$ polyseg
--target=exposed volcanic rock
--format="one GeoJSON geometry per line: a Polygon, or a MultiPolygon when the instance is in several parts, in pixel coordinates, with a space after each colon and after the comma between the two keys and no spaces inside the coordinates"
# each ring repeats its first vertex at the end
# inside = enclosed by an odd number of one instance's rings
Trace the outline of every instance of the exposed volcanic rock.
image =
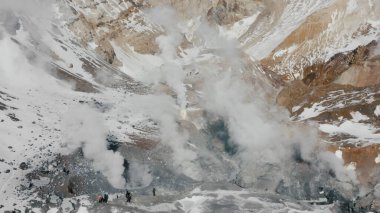
{"type": "MultiPolygon", "coordinates": [[[[158,46],[155,40],[157,36],[163,33],[159,27],[151,24],[143,15],[142,11],[151,7],[166,5],[170,5],[177,10],[180,19],[184,19],[196,16],[208,16],[209,20],[221,25],[229,25],[237,22],[243,18],[249,16],[260,7],[262,7],[262,1],[235,0],[205,1],[191,1],[187,2],[171,1],[149,2],[145,1],[141,1],[137,3],[132,1],[120,1],[119,6],[125,9],[120,12],[111,10],[111,15],[99,8],[103,7],[108,8],[113,4],[105,2],[97,3],[89,1],[79,1],[75,0],[72,4],[72,8],[78,16],[69,26],[69,29],[77,35],[83,45],[86,45],[92,42],[97,45],[96,50],[101,57],[108,62],[116,66],[120,65],[116,57],[111,43],[114,43],[128,53],[132,47],[134,51],[143,54],[155,54],[159,51],[158,46]],[[92,13],[87,12],[92,10],[92,13]]],[[[185,49],[189,44],[185,36],[180,46],[185,49]]]]}
{"type": "MultiPolygon", "coordinates": [[[[351,79],[354,85],[343,84],[346,77],[341,77],[344,75],[352,69],[357,69],[358,66],[364,67],[369,60],[370,53],[378,43],[374,41],[365,46],[361,46],[350,52],[337,54],[324,64],[316,64],[305,68],[302,81],[297,80],[289,83],[281,90],[277,97],[277,103],[285,107],[295,116],[299,115],[303,112],[304,108],[310,107],[316,103],[324,103],[320,106],[326,107],[326,112],[319,113],[320,117],[313,117],[313,119],[320,120],[322,119],[332,121],[341,116],[350,118],[349,113],[354,110],[358,110],[368,116],[374,117],[374,109],[378,103],[380,90],[379,83],[377,75],[367,75],[368,80],[364,80],[360,73],[368,71],[360,70],[358,72],[357,79],[351,79]],[[356,98],[355,104],[345,103],[343,107],[333,107],[338,103],[344,100],[349,100],[351,99],[353,103],[356,98]],[[368,101],[372,96],[373,100],[370,104],[368,101]],[[326,113],[330,113],[330,116],[326,116],[326,113]],[[293,107],[297,107],[296,111],[293,107]]],[[[373,67],[373,73],[376,73],[377,67],[373,67]]]]}
{"type": "Polygon", "coordinates": [[[375,186],[380,180],[378,174],[380,171],[380,160],[378,157],[380,153],[380,145],[356,146],[346,146],[338,147],[333,145],[329,147],[330,151],[335,152],[338,150],[342,152],[342,157],[344,161],[347,166],[351,164],[355,166],[359,181],[365,186],[370,188],[375,186]]]}
{"type": "MultiPolygon", "coordinates": [[[[380,123],[375,112],[378,105],[380,105],[380,84],[378,60],[377,56],[373,57],[372,51],[378,46],[377,41],[373,41],[366,45],[358,47],[352,51],[339,53],[330,58],[326,63],[318,63],[305,67],[303,73],[303,79],[290,82],[281,90],[277,97],[277,103],[287,108],[295,120],[312,120],[322,124],[335,124],[338,126],[348,121],[354,120],[354,114],[358,113],[363,116],[363,120],[355,121],[360,124],[372,126],[380,130],[380,123]]],[[[344,132],[327,133],[321,132],[321,137],[328,141],[336,143],[329,148],[333,152],[340,151],[346,166],[356,168],[356,173],[360,182],[365,186],[369,188],[374,187],[379,181],[378,175],[379,171],[378,157],[380,150],[378,145],[366,145],[368,142],[364,139],[358,139],[357,136],[350,132],[342,133],[344,132]],[[357,141],[353,145],[351,141],[357,141]]]]}
{"type": "Polygon", "coordinates": [[[16,122],[20,121],[19,117],[18,119],[15,113],[10,113],[6,115],[13,121],[16,122]]]}
{"type": "Polygon", "coordinates": [[[214,21],[218,24],[220,25],[227,24],[227,19],[228,21],[227,15],[228,17],[227,10],[228,10],[227,6],[227,2],[224,0],[219,0],[216,6],[216,7],[211,8],[208,12],[207,15],[209,19],[209,21],[214,21]]]}
{"type": "Polygon", "coordinates": [[[67,70],[65,70],[59,67],[56,67],[56,69],[51,71],[53,76],[55,76],[60,79],[68,81],[73,83],[73,90],[82,92],[95,93],[99,92],[98,88],[96,86],[76,75],[67,70]]]}
{"type": "Polygon", "coordinates": [[[357,66],[363,66],[364,62],[368,60],[371,50],[377,46],[377,41],[373,41],[365,46],[360,46],[350,52],[346,53],[339,53],[333,56],[330,60],[325,63],[319,64],[314,64],[311,66],[305,68],[303,74],[304,77],[302,81],[308,86],[312,86],[325,85],[329,84],[335,81],[340,75],[351,67],[356,65],[357,66]]]}
{"type": "Polygon", "coordinates": [[[269,54],[264,56],[261,61],[262,64],[281,76],[286,81],[304,78],[303,71],[306,67],[317,64],[324,63],[334,55],[354,49],[358,46],[370,42],[369,38],[376,40],[376,36],[380,30],[380,26],[374,22],[367,20],[376,20],[379,18],[378,5],[372,5],[365,1],[356,1],[356,9],[361,12],[355,12],[349,11],[352,1],[338,0],[325,5],[322,9],[315,12],[306,17],[305,21],[287,35],[284,38],[269,54]],[[346,12],[338,12],[334,14],[334,11],[348,11],[346,12]]]}
{"type": "Polygon", "coordinates": [[[119,64],[116,59],[114,51],[111,43],[114,42],[120,47],[127,51],[128,51],[129,45],[137,52],[145,54],[154,54],[159,50],[155,40],[158,34],[158,31],[156,31],[146,23],[144,16],[143,18],[140,9],[147,8],[145,1],[138,2],[130,1],[122,1],[119,6],[125,9],[121,12],[113,11],[111,16],[106,15],[105,12],[98,8],[103,7],[112,7],[111,3],[103,2],[99,4],[91,3],[91,1],[80,2],[74,1],[77,4],[75,9],[79,15],[77,19],[72,22],[69,27],[78,37],[86,47],[88,43],[93,42],[97,45],[96,50],[98,54],[111,64],[119,64]],[[94,11],[93,13],[83,12],[88,10],[94,11]]]}
{"type": "Polygon", "coordinates": [[[380,56],[375,56],[377,57],[370,58],[367,60],[358,65],[353,65],[338,77],[335,81],[335,83],[352,85],[358,87],[365,87],[375,85],[380,83],[380,56]]]}
{"type": "Polygon", "coordinates": [[[22,162],[19,166],[20,169],[24,170],[28,169],[28,165],[24,162],[22,162]]]}
{"type": "Polygon", "coordinates": [[[5,103],[0,102],[0,110],[6,110],[8,108],[7,105],[3,104],[5,103]]]}
{"type": "Polygon", "coordinates": [[[285,87],[281,90],[277,97],[277,101],[276,102],[280,105],[285,107],[290,111],[288,112],[292,112],[292,108],[303,101],[306,94],[307,95],[311,90],[301,81],[297,80],[292,82],[292,83],[285,87]]]}
{"type": "Polygon", "coordinates": [[[279,94],[277,98],[277,103],[287,108],[291,112],[294,117],[301,115],[305,109],[310,108],[315,104],[324,108],[320,112],[316,112],[315,116],[309,117],[312,119],[321,121],[323,120],[332,122],[340,117],[347,118],[352,118],[349,113],[356,110],[367,116],[374,118],[377,116],[374,113],[376,107],[380,102],[380,89],[379,85],[366,88],[358,88],[351,86],[347,86],[335,84],[310,88],[304,85],[302,81],[294,81],[293,84],[283,89],[279,94]],[[340,105],[344,102],[345,106],[340,105]]]}

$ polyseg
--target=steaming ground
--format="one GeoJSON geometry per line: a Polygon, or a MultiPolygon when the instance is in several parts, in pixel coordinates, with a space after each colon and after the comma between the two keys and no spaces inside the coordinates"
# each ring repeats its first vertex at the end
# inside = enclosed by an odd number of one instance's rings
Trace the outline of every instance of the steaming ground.
{"type": "Polygon", "coordinates": [[[275,105],[271,95],[276,91],[257,67],[256,62],[241,51],[238,41],[221,33],[204,18],[198,18],[186,23],[180,21],[174,8],[164,6],[143,10],[144,18],[154,32],[161,32],[155,40],[159,52],[153,55],[136,53],[131,46],[128,52],[111,42],[114,51],[108,55],[115,63],[110,64],[96,54],[96,44],[81,44],[66,25],[73,17],[72,10],[81,6],[63,1],[53,3],[25,5],[20,1],[8,1],[0,7],[0,24],[0,128],[0,211],[64,212],[324,212],[342,212],[349,211],[358,195],[366,197],[366,191],[359,187],[354,171],[344,167],[342,160],[326,150],[317,133],[317,129],[312,123],[293,123],[285,110],[275,105]],[[98,194],[110,193],[109,205],[95,202],[98,194]],[[184,36],[193,38],[194,45],[184,50],[177,48],[183,44],[184,36]],[[125,188],[133,193],[133,203],[125,203],[125,188]],[[154,186],[157,190],[157,198],[150,195],[154,186]],[[45,13],[40,13],[40,7],[44,8],[45,13]]]}

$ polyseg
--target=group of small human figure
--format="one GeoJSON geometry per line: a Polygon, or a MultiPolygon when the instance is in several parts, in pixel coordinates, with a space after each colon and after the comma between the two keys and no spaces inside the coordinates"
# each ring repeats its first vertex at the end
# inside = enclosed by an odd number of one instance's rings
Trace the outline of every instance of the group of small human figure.
{"type": "Polygon", "coordinates": [[[98,198],[98,202],[101,203],[107,203],[108,201],[108,194],[104,194],[104,196],[99,195],[98,198]]]}
{"type": "MultiPolygon", "coordinates": [[[[126,196],[127,202],[129,202],[130,203],[132,199],[132,195],[127,189],[126,191],[126,196]]],[[[153,196],[156,196],[156,189],[154,188],[153,187],[152,192],[153,196]]]]}
{"type": "MultiPolygon", "coordinates": [[[[104,196],[100,195],[98,197],[98,202],[101,203],[107,203],[108,201],[108,194],[104,194],[104,196]]],[[[128,203],[130,203],[132,200],[132,196],[131,191],[130,193],[127,189],[126,191],[126,194],[125,195],[128,203]]],[[[156,196],[156,190],[154,187],[152,191],[153,196],[156,196]]]]}

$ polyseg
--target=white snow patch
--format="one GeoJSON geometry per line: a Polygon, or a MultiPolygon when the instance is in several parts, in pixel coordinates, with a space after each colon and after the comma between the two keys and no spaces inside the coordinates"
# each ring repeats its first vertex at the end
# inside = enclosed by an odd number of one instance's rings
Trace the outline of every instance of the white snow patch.
{"type": "Polygon", "coordinates": [[[98,46],[95,42],[89,42],[88,45],[91,49],[95,50],[98,46]]]}
{"type": "MultiPolygon", "coordinates": [[[[354,38],[347,39],[347,37],[342,37],[339,42],[337,40],[337,45],[332,45],[328,46],[325,50],[326,53],[325,58],[325,62],[326,62],[333,56],[337,53],[341,52],[345,52],[353,50],[359,46],[366,45],[372,41],[378,39],[378,36],[380,32],[380,21],[369,20],[366,22],[372,26],[372,27],[367,35],[364,35],[358,36],[354,38]]],[[[334,20],[338,20],[341,19],[343,15],[342,14],[332,13],[334,14],[330,17],[334,20]]],[[[343,24],[337,21],[333,21],[329,26],[330,29],[334,29],[337,27],[333,25],[339,25],[343,24]]],[[[333,31],[329,33],[338,33],[333,31]]]]}
{"type": "Polygon", "coordinates": [[[150,55],[145,55],[134,52],[133,47],[129,46],[130,50],[129,52],[123,51],[119,46],[113,45],[114,50],[117,57],[121,62],[122,60],[123,65],[120,70],[137,80],[146,83],[150,83],[154,77],[158,75],[157,70],[163,63],[161,58],[156,56],[150,55]]]}
{"type": "Polygon", "coordinates": [[[326,108],[322,106],[317,103],[315,103],[309,108],[304,108],[303,111],[298,117],[299,120],[304,120],[310,118],[316,117],[317,116],[326,109],[326,108]]]}
{"type": "Polygon", "coordinates": [[[281,16],[276,24],[271,30],[272,31],[267,32],[262,36],[262,40],[247,49],[246,52],[251,56],[259,60],[267,56],[274,49],[292,32],[299,26],[303,23],[308,16],[319,9],[324,7],[335,1],[329,0],[306,1],[292,0],[287,0],[288,3],[281,16]]]}
{"type": "Polygon", "coordinates": [[[341,150],[337,150],[335,153],[335,154],[339,159],[343,159],[342,155],[342,151],[341,150]]]}
{"type": "Polygon", "coordinates": [[[293,52],[297,49],[297,45],[294,45],[294,44],[288,48],[281,50],[277,51],[273,56],[273,59],[277,57],[280,57],[284,55],[285,54],[289,54],[293,52]]]}
{"type": "Polygon", "coordinates": [[[380,105],[377,105],[376,109],[375,109],[374,113],[378,118],[380,115],[380,105]]]}
{"type": "Polygon", "coordinates": [[[292,108],[292,112],[294,112],[298,111],[301,107],[302,106],[295,106],[293,107],[292,108]]]}
{"type": "MultiPolygon", "coordinates": [[[[348,92],[341,90],[337,90],[339,91],[329,92],[326,98],[325,98],[319,102],[315,103],[310,107],[305,107],[300,115],[293,117],[294,120],[304,120],[309,119],[315,117],[328,110],[332,111],[332,110],[341,108],[345,108],[349,106],[353,106],[358,104],[362,104],[366,103],[369,104],[375,101],[374,96],[378,93],[373,93],[365,90],[353,92],[348,92]]],[[[357,120],[367,120],[368,117],[359,113],[354,112],[353,117],[357,120]]]]}
{"type": "Polygon", "coordinates": [[[375,163],[380,163],[380,153],[375,159],[375,163]]]}
{"type": "Polygon", "coordinates": [[[364,115],[359,112],[355,111],[356,112],[352,112],[350,113],[352,117],[352,121],[357,122],[365,120],[368,120],[369,118],[368,116],[364,115]]]}
{"type": "Polygon", "coordinates": [[[377,129],[370,125],[360,123],[356,123],[348,120],[348,121],[343,122],[342,124],[338,126],[331,124],[320,124],[319,129],[324,132],[331,134],[335,134],[340,133],[348,134],[356,137],[357,139],[372,142],[380,143],[380,134],[376,134],[377,129]]]}

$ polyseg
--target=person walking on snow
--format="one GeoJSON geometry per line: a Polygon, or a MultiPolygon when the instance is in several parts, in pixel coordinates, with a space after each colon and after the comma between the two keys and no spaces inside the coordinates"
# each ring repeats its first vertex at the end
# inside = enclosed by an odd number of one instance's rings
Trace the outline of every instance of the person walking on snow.
{"type": "Polygon", "coordinates": [[[103,202],[103,197],[100,195],[98,195],[98,202],[101,203],[103,202]]]}
{"type": "Polygon", "coordinates": [[[127,202],[129,202],[130,204],[132,197],[131,193],[127,190],[126,193],[127,202]]]}
{"type": "Polygon", "coordinates": [[[106,203],[108,202],[108,194],[104,194],[103,202],[106,203]]]}

